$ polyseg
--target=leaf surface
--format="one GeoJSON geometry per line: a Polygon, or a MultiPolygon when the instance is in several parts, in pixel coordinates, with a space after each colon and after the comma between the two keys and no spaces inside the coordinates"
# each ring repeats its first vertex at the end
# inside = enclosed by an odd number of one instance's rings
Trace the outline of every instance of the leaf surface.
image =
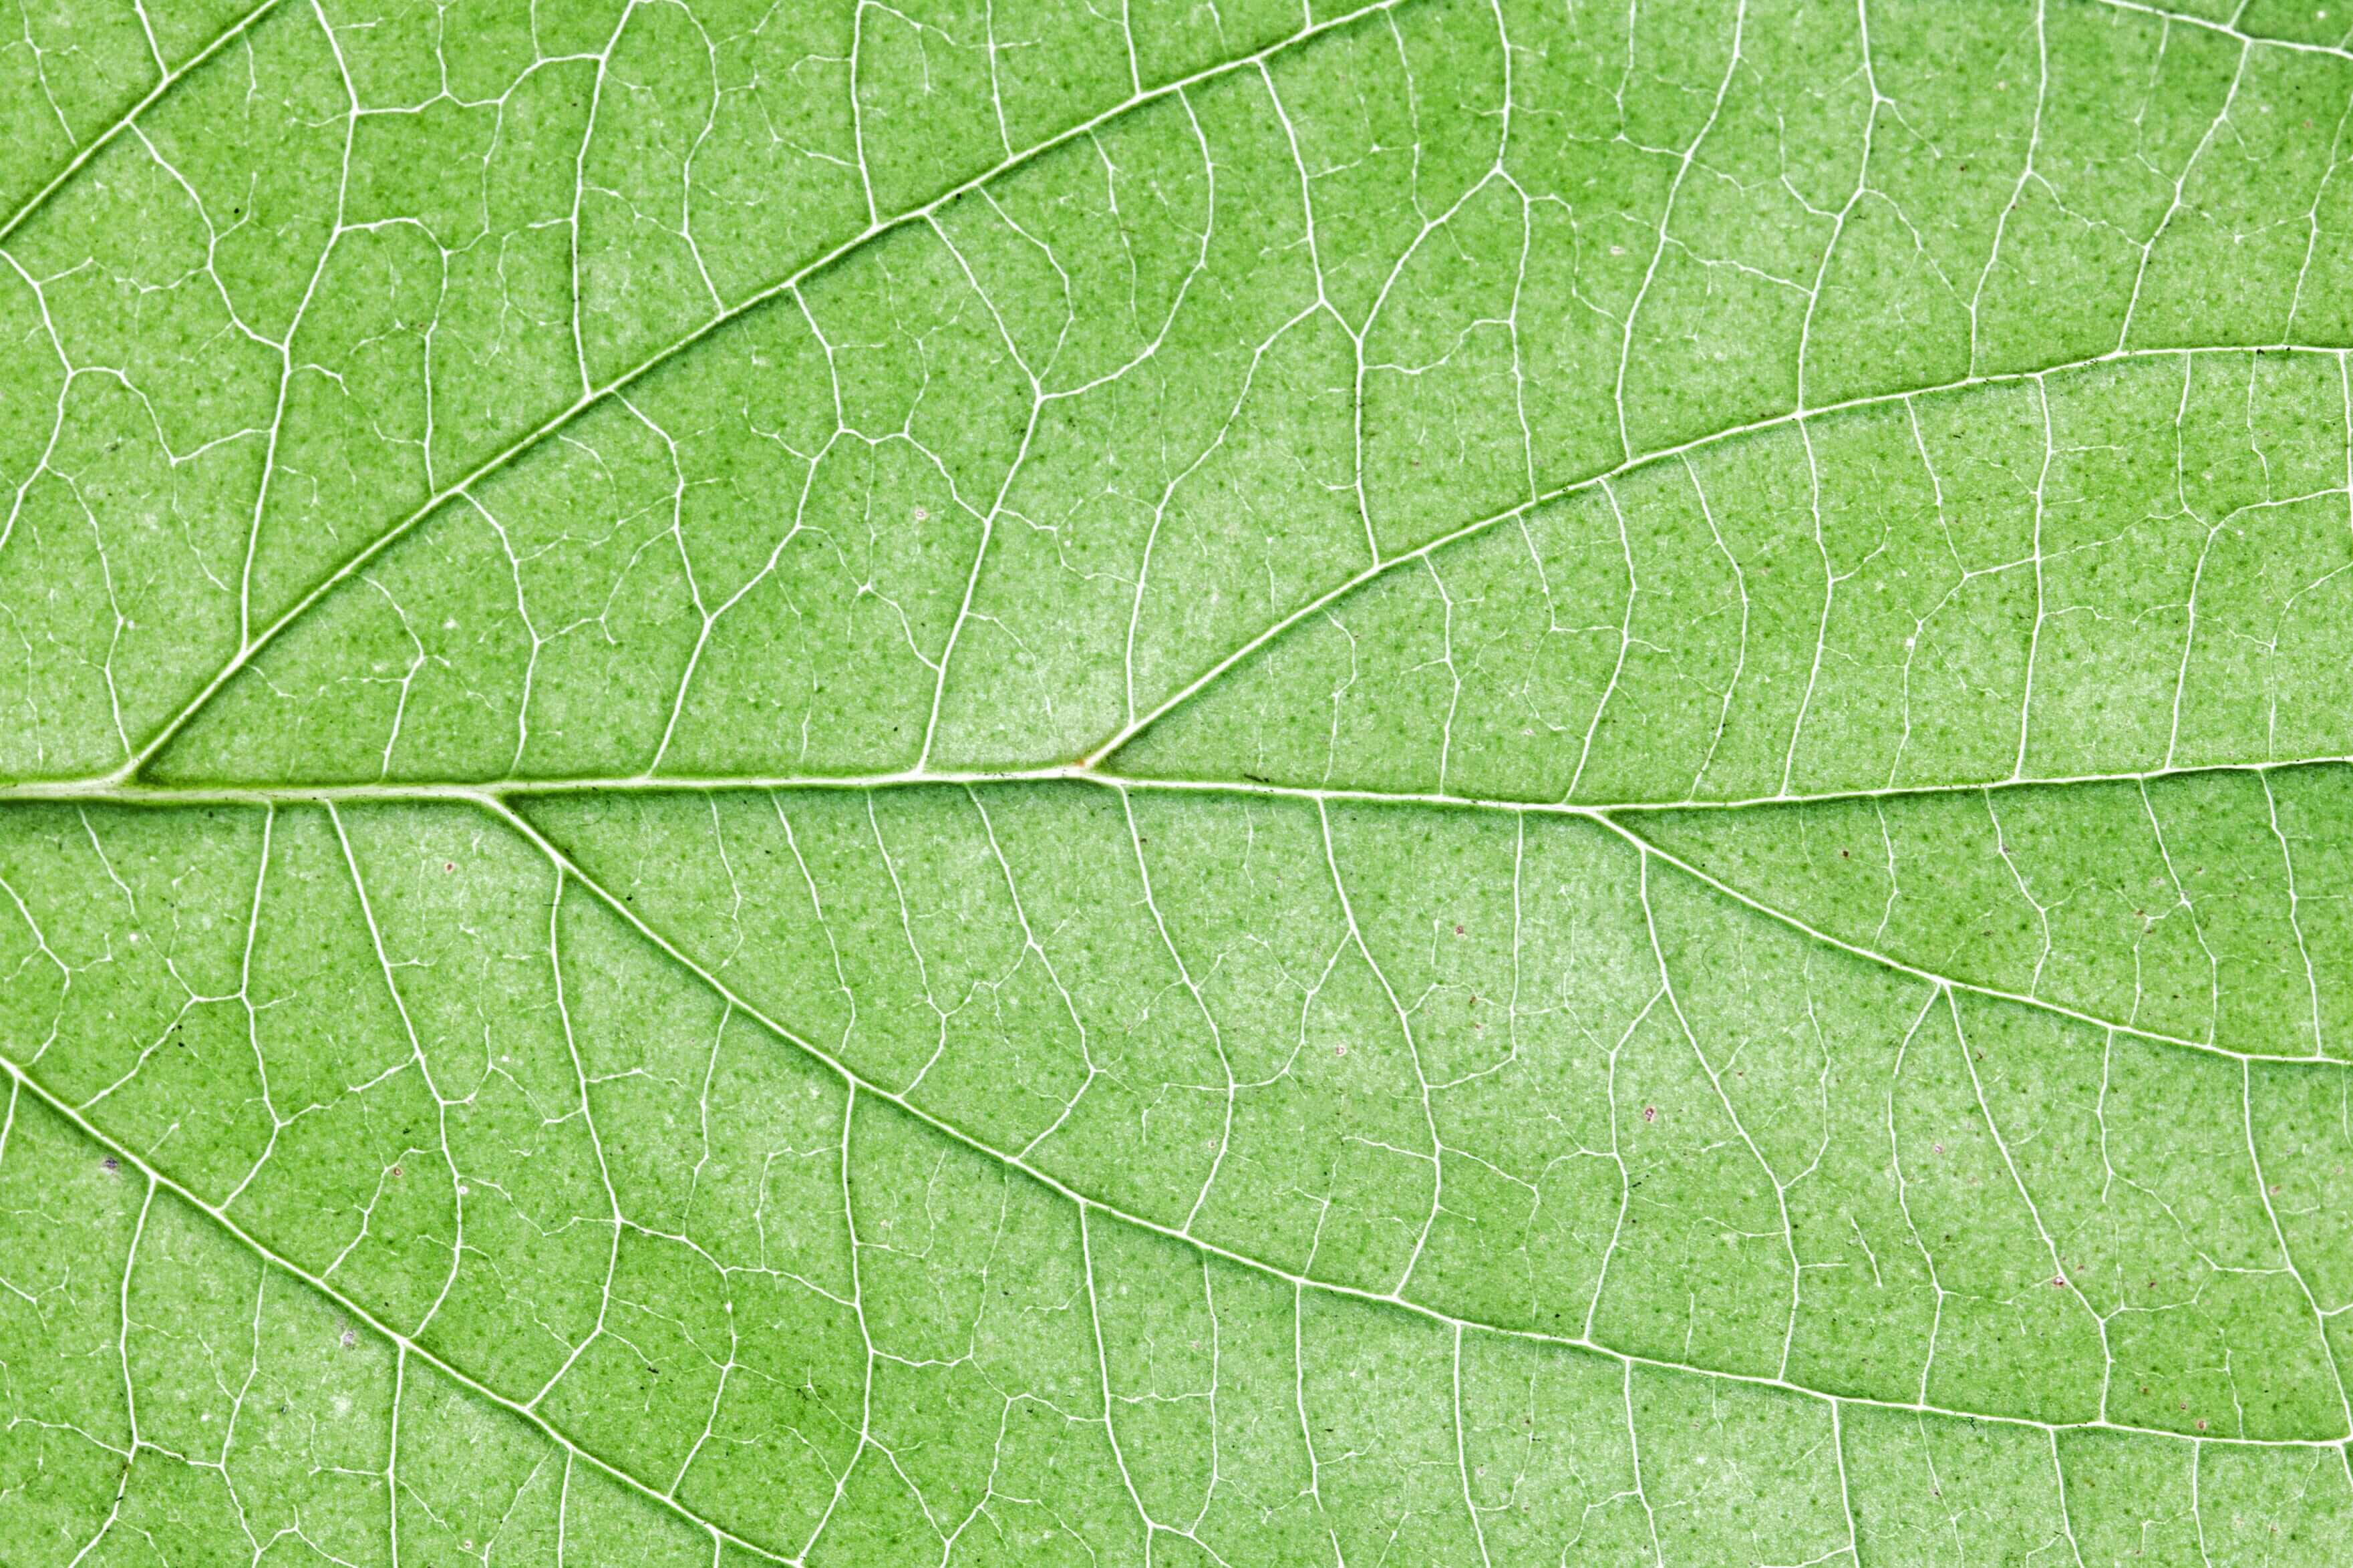
{"type": "Polygon", "coordinates": [[[69,0],[0,46],[0,1560],[35,1563],[2338,1563],[2353,1551],[2353,433],[2344,23],[2259,2],[2225,17],[2109,2],[1577,8],[1430,0],[1314,7],[653,4],[162,10],[69,0]]]}

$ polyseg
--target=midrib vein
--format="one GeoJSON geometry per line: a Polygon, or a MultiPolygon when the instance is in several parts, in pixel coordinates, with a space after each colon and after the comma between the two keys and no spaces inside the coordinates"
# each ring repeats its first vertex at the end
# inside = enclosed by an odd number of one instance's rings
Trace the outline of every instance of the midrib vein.
{"type": "Polygon", "coordinates": [[[592,795],[650,795],[789,790],[880,791],[932,787],[981,787],[1076,782],[1141,792],[1206,793],[1571,816],[1734,812],[2106,785],[2147,785],[2169,780],[2232,773],[2259,775],[2353,764],[2353,753],[2152,766],[2148,768],[1821,790],[1720,798],[1565,800],[1451,791],[1282,784],[1255,777],[1160,776],[1120,773],[1113,758],[1092,763],[995,769],[919,768],[860,773],[638,773],[502,779],[416,779],[368,783],[312,781],[155,784],[106,776],[0,782],[0,805],[70,802],[156,806],[312,802],[391,802],[491,796],[510,799],[592,795]]]}
{"type": "Polygon", "coordinates": [[[1593,822],[1660,863],[1697,880],[1721,896],[1818,942],[1933,985],[2028,1007],[2126,1037],[2240,1061],[2337,1067],[2337,1059],[2318,1055],[2252,1052],[2132,1025],[2044,998],[1946,973],[1833,934],[1660,847],[1632,826],[1649,816],[1688,808],[1738,810],[1778,805],[2156,780],[2208,773],[2343,765],[2353,757],[2109,774],[1812,796],[1777,797],[1718,805],[1543,803],[1465,795],[1282,785],[1252,781],[1130,778],[1087,765],[991,773],[914,772],[858,776],[791,776],[684,780],[642,777],[526,783],[165,787],[81,782],[0,785],[0,811],[12,805],[110,805],[154,808],[326,805],[460,804],[486,810],[530,837],[586,887],[595,885],[525,822],[513,807],[530,799],[575,795],[643,795],[803,790],[855,791],[1077,785],[1125,794],[1195,795],[1311,804],[1355,804],[1568,818],[1593,822]]]}

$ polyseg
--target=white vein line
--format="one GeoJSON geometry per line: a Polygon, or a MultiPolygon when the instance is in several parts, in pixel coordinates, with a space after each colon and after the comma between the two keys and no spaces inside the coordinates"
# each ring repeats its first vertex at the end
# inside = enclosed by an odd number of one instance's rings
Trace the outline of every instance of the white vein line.
{"type": "Polygon", "coordinates": [[[1260,779],[1122,774],[1099,763],[1000,769],[909,769],[864,773],[623,774],[474,781],[157,784],[102,778],[0,781],[0,805],[61,802],[163,806],[327,802],[392,803],[498,796],[510,799],[618,794],[683,794],[736,791],[879,791],[901,788],[989,786],[1075,781],[1143,791],[1192,791],[1581,816],[1603,813],[1640,816],[1692,812],[1725,812],[2113,784],[2139,785],[2233,772],[2263,777],[2308,768],[2353,765],[2353,752],[2252,761],[2224,761],[2135,770],[1981,779],[1715,799],[1596,799],[1576,802],[1447,791],[1284,784],[1260,779]]]}

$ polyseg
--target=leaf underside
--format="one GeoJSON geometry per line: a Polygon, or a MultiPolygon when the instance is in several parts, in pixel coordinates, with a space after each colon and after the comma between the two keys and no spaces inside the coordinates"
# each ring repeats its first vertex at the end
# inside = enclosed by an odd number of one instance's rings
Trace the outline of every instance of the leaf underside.
{"type": "Polygon", "coordinates": [[[1565,5],[1482,0],[1275,5],[499,0],[376,11],[338,0],[25,0],[0,40],[0,1563],[343,1564],[2344,1563],[2353,1542],[2353,13],[2270,0],[1565,5]]]}

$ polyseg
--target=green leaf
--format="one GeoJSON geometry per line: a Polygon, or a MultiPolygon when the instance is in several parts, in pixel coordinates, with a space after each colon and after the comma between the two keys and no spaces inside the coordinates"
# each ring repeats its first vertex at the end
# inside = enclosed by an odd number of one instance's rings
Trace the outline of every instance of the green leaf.
{"type": "Polygon", "coordinates": [[[2353,16],[2259,0],[2196,15],[2118,0],[1565,7],[1507,0],[1314,5],[470,0],[443,8],[55,0],[0,37],[0,1563],[36,1564],[693,1564],[2342,1563],[2353,1547],[2353,16]]]}

